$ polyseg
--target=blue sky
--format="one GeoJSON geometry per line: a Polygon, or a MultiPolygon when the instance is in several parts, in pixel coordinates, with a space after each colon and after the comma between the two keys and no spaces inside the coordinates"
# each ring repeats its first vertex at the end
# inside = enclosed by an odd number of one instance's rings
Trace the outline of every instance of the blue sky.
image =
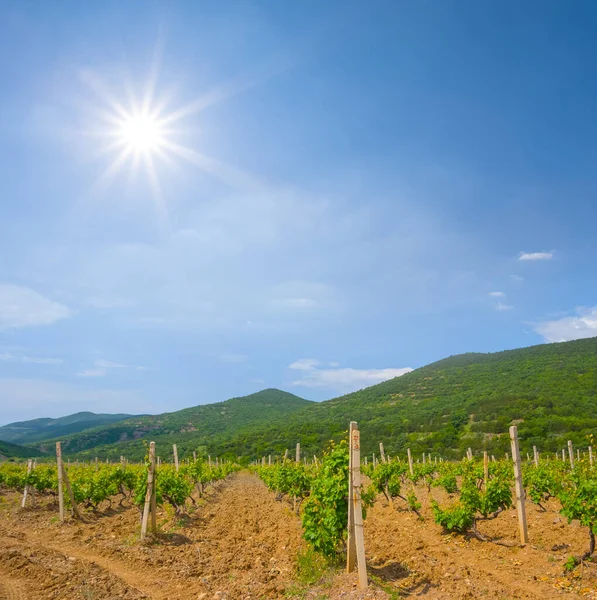
{"type": "Polygon", "coordinates": [[[210,2],[1,2],[0,6],[0,181],[0,388],[1,422],[84,411],[160,412],[278,387],[317,401],[360,388],[446,356],[468,351],[491,351],[597,335],[597,166],[597,37],[597,8],[593,2],[210,2]],[[144,106],[169,121],[163,142],[136,159],[134,153],[120,159],[114,115],[133,114],[144,106]]]}

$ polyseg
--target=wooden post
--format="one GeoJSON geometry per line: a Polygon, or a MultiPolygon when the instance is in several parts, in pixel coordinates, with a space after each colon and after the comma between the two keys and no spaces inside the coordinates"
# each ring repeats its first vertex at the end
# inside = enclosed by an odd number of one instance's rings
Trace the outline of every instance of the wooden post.
{"type": "Polygon", "coordinates": [[[567,445],[568,445],[568,449],[570,464],[571,469],[575,468],[574,467],[574,456],[573,445],[571,441],[572,440],[568,440],[567,445]]]}
{"type": "Polygon", "coordinates": [[[588,449],[590,466],[593,466],[593,459],[592,446],[588,446],[588,449]]]}
{"type": "Polygon", "coordinates": [[[301,455],[300,450],[300,443],[297,443],[296,446],[295,462],[298,463],[300,462],[301,455]]]}
{"type": "Polygon", "coordinates": [[[360,450],[360,433],[356,422],[351,422],[350,427],[351,438],[350,441],[350,473],[349,477],[350,485],[349,505],[353,505],[351,514],[349,509],[349,520],[351,515],[352,519],[348,524],[349,538],[354,538],[354,551],[351,565],[347,558],[347,569],[354,570],[355,562],[358,572],[359,588],[363,590],[367,589],[367,576],[364,544],[361,496],[360,450]]]}
{"type": "Polygon", "coordinates": [[[535,467],[538,467],[539,465],[539,455],[536,447],[534,444],[533,449],[534,457],[534,461],[535,467]]]}
{"type": "Polygon", "coordinates": [[[470,446],[467,450],[467,458],[470,460],[474,459],[473,458],[472,448],[471,450],[470,446]]]}
{"type": "MultiPolygon", "coordinates": [[[[353,433],[357,426],[356,422],[350,422],[349,429],[349,465],[348,498],[348,528],[347,551],[347,573],[354,571],[356,560],[356,545],[353,526],[354,520],[354,506],[352,500],[353,478],[353,471],[352,467],[353,457],[352,445],[353,433]]],[[[365,464],[367,464],[367,458],[365,455],[365,464]]]]}
{"type": "Polygon", "coordinates": [[[413,464],[412,456],[410,448],[407,448],[407,452],[409,467],[410,475],[412,476],[414,475],[414,471],[413,464]]]}
{"type": "Polygon", "coordinates": [[[59,516],[60,520],[63,523],[65,519],[64,510],[63,470],[62,457],[61,446],[61,442],[56,442],[57,471],[58,481],[59,516]]]}
{"type": "Polygon", "coordinates": [[[268,457],[268,465],[271,466],[272,462],[272,458],[271,453],[268,457]]]}
{"type": "Polygon", "coordinates": [[[521,544],[528,544],[528,533],[526,517],[525,498],[525,493],[522,478],[522,472],[517,432],[517,426],[511,426],[509,430],[511,442],[512,460],[513,458],[516,496],[517,509],[519,525],[521,544]]]}
{"type": "Polygon", "coordinates": [[[422,463],[423,465],[427,463],[426,462],[425,454],[423,451],[422,458],[422,463]]]}
{"type": "Polygon", "coordinates": [[[561,454],[562,452],[562,462],[566,461],[565,460],[565,449],[562,449],[561,454]]]}
{"type": "Polygon", "coordinates": [[[193,451],[193,461],[195,462],[197,460],[196,451],[193,451]]]}
{"type": "Polygon", "coordinates": [[[380,456],[382,463],[386,463],[386,459],[384,449],[383,443],[381,441],[379,444],[380,454],[380,456]]]}
{"type": "Polygon", "coordinates": [[[152,515],[152,520],[151,524],[152,532],[155,533],[156,527],[155,519],[156,520],[154,507],[155,501],[154,487],[155,467],[155,442],[151,441],[149,449],[149,461],[148,470],[147,485],[141,530],[141,539],[146,538],[150,512],[152,515]]]}
{"type": "MultiPolygon", "coordinates": [[[[27,483],[24,488],[24,490],[21,507],[25,509],[30,487],[28,483],[27,483]]],[[[31,474],[33,466],[33,462],[30,458],[27,463],[27,473],[28,477],[31,474]]],[[[34,502],[33,489],[32,487],[31,491],[32,505],[34,502]]]]}
{"type": "Polygon", "coordinates": [[[265,468],[266,462],[265,456],[262,456],[261,466],[265,468]]]}
{"type": "Polygon", "coordinates": [[[284,458],[284,460],[288,459],[288,455],[289,451],[287,448],[285,451],[284,458]]]}
{"type": "Polygon", "coordinates": [[[179,462],[178,458],[177,445],[175,444],[173,444],[173,451],[175,468],[178,473],[179,467],[179,462]]]}
{"type": "Polygon", "coordinates": [[[488,454],[485,450],[484,453],[483,457],[484,465],[484,478],[485,488],[487,488],[487,486],[489,478],[489,463],[488,454]]]}
{"type": "Polygon", "coordinates": [[[577,449],[577,460],[580,461],[580,451],[581,450],[577,449]]]}
{"type": "Polygon", "coordinates": [[[68,475],[65,469],[63,464],[62,466],[63,472],[63,480],[66,487],[67,491],[74,515],[78,518],[83,521],[84,520],[80,512],[76,503],[68,475]]]}

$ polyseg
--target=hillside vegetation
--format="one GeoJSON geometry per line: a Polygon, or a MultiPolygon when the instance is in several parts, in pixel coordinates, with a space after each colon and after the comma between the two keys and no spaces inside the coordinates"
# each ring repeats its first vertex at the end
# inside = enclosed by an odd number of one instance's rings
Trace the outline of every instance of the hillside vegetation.
{"type": "Polygon", "coordinates": [[[424,451],[446,456],[461,456],[469,445],[475,451],[486,449],[497,455],[509,451],[508,427],[516,423],[524,452],[536,445],[542,451],[554,451],[564,447],[568,438],[581,447],[588,444],[588,435],[597,433],[597,337],[565,343],[544,345],[489,354],[466,354],[449,357],[400,377],[329,401],[313,403],[278,390],[269,390],[217,404],[200,406],[173,413],[131,420],[78,434],[64,440],[65,451],[88,457],[94,456],[118,458],[121,453],[136,459],[144,453],[142,439],[156,441],[163,458],[171,456],[171,443],[177,443],[181,453],[197,451],[201,454],[254,457],[282,453],[300,441],[305,454],[319,453],[327,441],[343,436],[351,419],[359,422],[364,453],[378,452],[378,443],[382,441],[388,454],[404,453],[409,446],[417,455],[424,451]]]}
{"type": "Polygon", "coordinates": [[[589,434],[597,434],[597,337],[564,343],[543,345],[489,354],[464,354],[443,359],[405,375],[351,394],[320,403],[290,416],[285,423],[257,431],[246,429],[230,440],[218,440],[218,450],[234,454],[249,451],[256,456],[280,451],[300,440],[305,452],[319,451],[326,440],[341,437],[351,419],[359,422],[364,452],[378,452],[378,442],[383,442],[388,453],[404,452],[408,446],[416,453],[433,452],[445,456],[461,456],[467,447],[477,450],[487,449],[495,454],[509,451],[508,427],[516,423],[524,451],[535,445],[542,451],[555,451],[565,446],[569,438],[577,445],[587,446],[589,434]]]}
{"type": "Polygon", "coordinates": [[[2,441],[0,441],[0,461],[4,460],[30,458],[41,454],[33,449],[2,441]]]}
{"type": "MultiPolygon", "coordinates": [[[[78,434],[61,438],[63,451],[70,454],[76,453],[82,457],[102,456],[116,458],[122,454],[132,458],[141,458],[145,452],[144,441],[153,440],[166,452],[172,454],[171,444],[176,443],[181,454],[195,450],[205,454],[211,447],[211,440],[217,437],[228,439],[237,431],[246,427],[256,429],[271,422],[283,423],[290,414],[314,403],[289,393],[275,389],[267,389],[244,397],[234,398],[218,403],[201,405],[170,413],[133,418],[107,426],[95,428],[78,434]]],[[[49,449],[54,440],[36,445],[42,450],[49,449]]]]}
{"type": "Polygon", "coordinates": [[[0,427],[0,440],[20,444],[32,443],[75,433],[91,428],[124,420],[132,417],[132,415],[124,414],[97,414],[90,412],[81,412],[60,418],[40,418],[32,420],[13,423],[0,427]]]}

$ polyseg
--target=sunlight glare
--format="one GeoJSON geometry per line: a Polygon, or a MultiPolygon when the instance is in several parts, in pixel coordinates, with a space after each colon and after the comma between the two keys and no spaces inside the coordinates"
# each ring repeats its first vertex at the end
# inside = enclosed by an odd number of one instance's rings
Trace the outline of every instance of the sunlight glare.
{"type": "Polygon", "coordinates": [[[148,114],[139,113],[130,115],[121,122],[118,134],[122,142],[131,152],[148,154],[159,150],[164,141],[164,133],[161,128],[158,119],[148,114]]]}

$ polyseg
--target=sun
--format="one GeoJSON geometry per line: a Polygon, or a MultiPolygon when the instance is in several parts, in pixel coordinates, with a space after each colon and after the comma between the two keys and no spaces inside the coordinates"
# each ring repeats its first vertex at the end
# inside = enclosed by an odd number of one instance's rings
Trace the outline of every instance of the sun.
{"type": "Polygon", "coordinates": [[[164,147],[166,140],[166,133],[157,117],[147,113],[140,112],[128,115],[122,119],[116,132],[120,141],[129,152],[148,154],[154,153],[164,147]]]}

